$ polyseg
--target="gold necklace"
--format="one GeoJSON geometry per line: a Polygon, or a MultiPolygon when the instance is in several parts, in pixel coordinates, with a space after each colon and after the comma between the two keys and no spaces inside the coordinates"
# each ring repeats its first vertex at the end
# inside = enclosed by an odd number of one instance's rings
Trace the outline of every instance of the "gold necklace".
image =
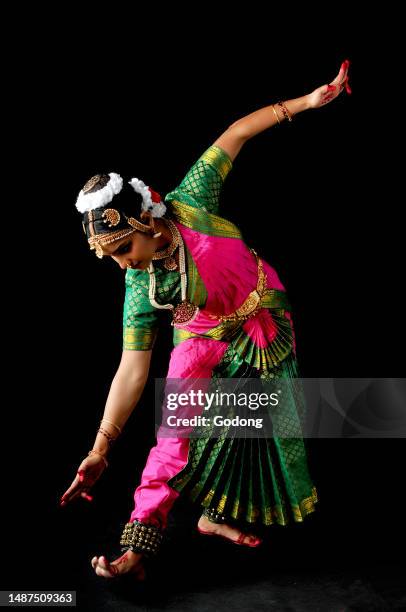
{"type": "Polygon", "coordinates": [[[164,259],[163,264],[166,269],[170,271],[176,270],[177,266],[175,258],[173,254],[178,246],[180,245],[181,241],[177,232],[177,228],[171,220],[167,219],[166,223],[171,233],[172,240],[168,247],[154,253],[152,259],[157,260],[164,259]]]}
{"type": "Polygon", "coordinates": [[[149,295],[150,303],[155,307],[161,309],[171,309],[173,319],[171,325],[175,326],[188,324],[194,320],[200,310],[198,306],[192,303],[187,300],[187,280],[185,254],[184,244],[180,233],[176,225],[169,221],[173,226],[173,234],[179,248],[179,263],[181,279],[181,303],[175,307],[171,304],[160,304],[155,301],[156,285],[156,280],[152,260],[148,268],[149,276],[149,295]]]}

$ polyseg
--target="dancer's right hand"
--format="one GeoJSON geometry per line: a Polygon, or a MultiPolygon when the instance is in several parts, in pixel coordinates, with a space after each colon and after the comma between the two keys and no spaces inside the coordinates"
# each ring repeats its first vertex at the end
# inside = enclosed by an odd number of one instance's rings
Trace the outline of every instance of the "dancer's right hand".
{"type": "Polygon", "coordinates": [[[78,469],[77,474],[71,485],[62,496],[60,500],[60,505],[64,506],[69,502],[79,497],[92,501],[93,498],[88,493],[90,489],[102,474],[106,467],[105,462],[101,456],[97,454],[93,454],[88,456],[83,460],[78,469]]]}

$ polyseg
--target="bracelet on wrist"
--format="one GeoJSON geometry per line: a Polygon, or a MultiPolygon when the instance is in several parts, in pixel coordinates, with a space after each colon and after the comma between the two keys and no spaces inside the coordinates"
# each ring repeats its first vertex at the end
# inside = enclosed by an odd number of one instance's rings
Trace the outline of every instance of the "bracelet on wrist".
{"type": "Polygon", "coordinates": [[[101,422],[100,420],[100,425],[103,421],[107,421],[105,422],[109,423],[118,430],[119,434],[123,433],[122,432],[122,429],[112,421],[106,418],[102,418],[101,422]]]}
{"type": "Polygon", "coordinates": [[[96,454],[101,456],[104,462],[106,467],[108,467],[108,462],[104,454],[94,449],[93,449],[88,452],[88,456],[93,455],[91,454],[96,454]]]}
{"type": "Polygon", "coordinates": [[[98,430],[98,433],[101,433],[108,441],[108,445],[111,446],[114,442],[117,439],[110,435],[104,428],[100,427],[98,430]]]}

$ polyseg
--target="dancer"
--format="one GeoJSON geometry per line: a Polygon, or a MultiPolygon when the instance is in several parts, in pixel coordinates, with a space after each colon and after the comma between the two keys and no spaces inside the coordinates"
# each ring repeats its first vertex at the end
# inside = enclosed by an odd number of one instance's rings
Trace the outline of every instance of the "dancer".
{"type": "MultiPolygon", "coordinates": [[[[260,109],[236,121],[209,147],[191,168],[181,183],[162,200],[159,194],[137,177],[126,181],[116,173],[96,175],[89,180],[80,192],[75,206],[83,214],[83,227],[90,246],[98,257],[111,256],[126,273],[123,324],[123,351],[121,361],[113,381],[93,448],[79,466],[76,477],[61,499],[61,506],[81,497],[90,501],[89,491],[108,465],[108,453],[138,402],[148,379],[151,357],[159,327],[166,320],[162,315],[166,310],[172,314],[174,348],[171,353],[166,380],[184,380],[186,389],[191,381],[211,381],[234,378],[284,379],[288,384],[299,376],[293,322],[288,298],[275,270],[245,243],[240,229],[219,214],[221,189],[237,155],[246,141],[264,130],[287,121],[304,110],[320,108],[333,100],[344,90],[351,93],[348,81],[349,60],[345,60],[333,82],[299,98],[278,102],[260,109]]],[[[213,437],[211,428],[201,429],[199,437],[166,434],[162,425],[157,433],[157,443],[151,450],[134,496],[134,507],[121,535],[122,556],[111,562],[104,555],[90,560],[97,575],[110,578],[130,573],[140,580],[145,579],[144,558],[156,554],[165,532],[168,514],[180,494],[204,508],[196,529],[204,535],[220,536],[240,545],[254,547],[261,545],[261,539],[251,532],[251,527],[300,521],[316,508],[317,492],[308,471],[305,446],[295,427],[300,409],[293,391],[284,416],[292,437],[251,438],[213,437]]]]}

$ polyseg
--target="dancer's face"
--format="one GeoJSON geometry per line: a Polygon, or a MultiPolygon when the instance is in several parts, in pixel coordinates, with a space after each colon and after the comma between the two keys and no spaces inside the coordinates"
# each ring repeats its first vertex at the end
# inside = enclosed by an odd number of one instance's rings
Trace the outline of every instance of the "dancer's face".
{"type": "Polygon", "coordinates": [[[151,261],[157,246],[157,239],[140,231],[136,231],[126,237],[103,247],[103,253],[110,256],[124,270],[128,267],[139,269],[146,269],[151,261]]]}
{"type": "Polygon", "coordinates": [[[155,226],[157,232],[162,231],[162,235],[156,239],[150,234],[137,230],[128,236],[123,238],[103,247],[103,254],[111,257],[124,271],[128,267],[145,270],[149,265],[156,250],[161,249],[168,242],[168,238],[166,226],[158,219],[155,226]]]}

